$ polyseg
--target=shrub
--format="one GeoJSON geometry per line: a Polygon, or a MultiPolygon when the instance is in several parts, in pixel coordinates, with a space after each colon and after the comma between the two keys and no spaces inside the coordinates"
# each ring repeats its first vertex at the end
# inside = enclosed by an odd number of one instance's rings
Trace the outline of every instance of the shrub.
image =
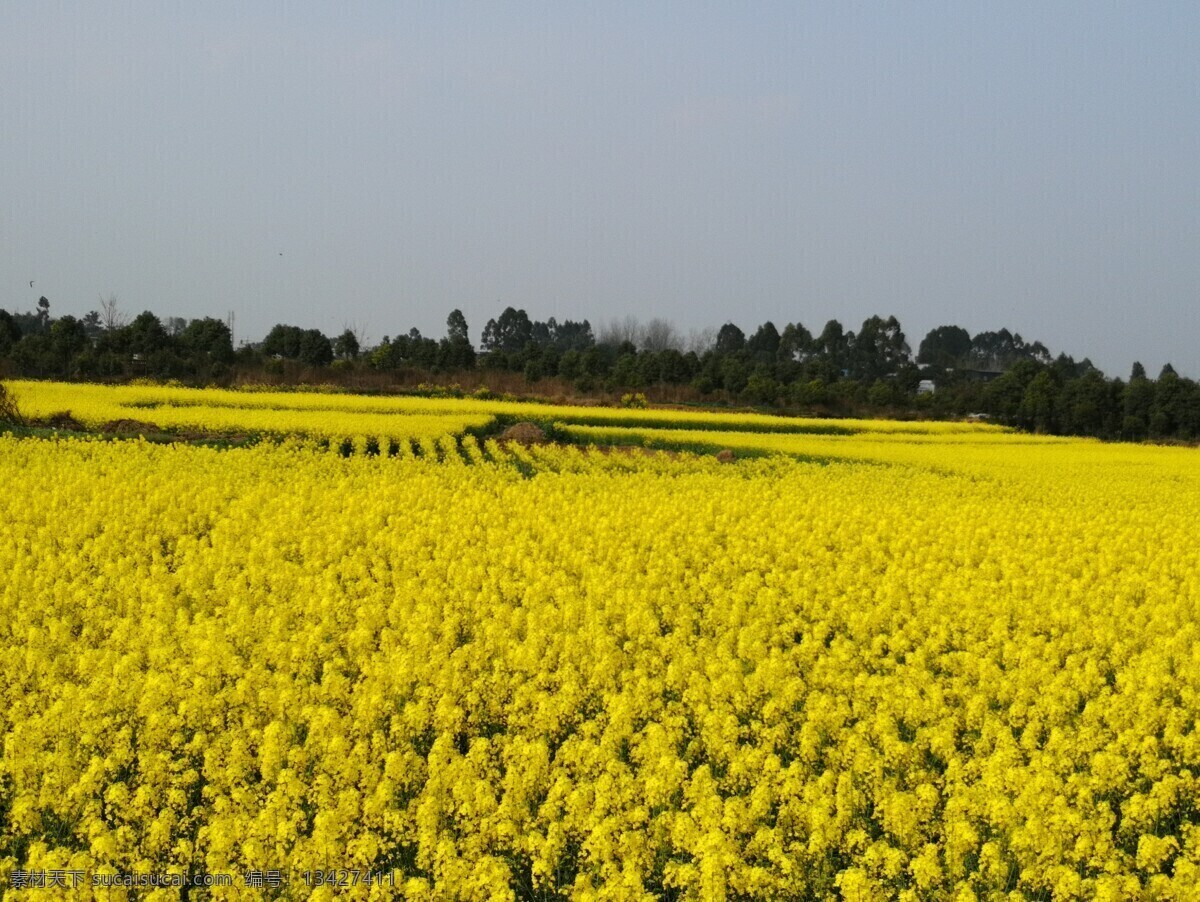
{"type": "Polygon", "coordinates": [[[0,423],[6,423],[10,424],[21,425],[25,422],[24,418],[21,414],[14,395],[0,382],[0,423]]]}

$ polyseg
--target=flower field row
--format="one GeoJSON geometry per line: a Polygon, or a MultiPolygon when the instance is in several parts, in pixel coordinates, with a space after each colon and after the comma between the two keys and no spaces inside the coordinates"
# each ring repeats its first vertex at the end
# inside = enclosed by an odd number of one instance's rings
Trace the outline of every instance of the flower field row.
{"type": "Polygon", "coordinates": [[[892,464],[959,473],[969,473],[995,480],[1012,479],[1019,483],[1019,490],[1028,491],[1033,483],[1052,481],[1069,490],[1061,481],[1066,471],[1079,476],[1084,473],[1139,493],[1172,484],[1164,479],[1189,479],[1197,465],[1196,450],[1186,447],[1146,446],[1123,444],[1106,444],[1093,440],[1013,433],[954,433],[943,435],[912,433],[862,432],[854,435],[804,435],[800,434],[605,427],[557,423],[556,428],[567,439],[583,446],[633,445],[649,449],[692,449],[702,454],[725,447],[752,456],[786,455],[811,460],[892,464]]]}
{"type": "Polygon", "coordinates": [[[727,430],[796,434],[993,435],[1003,430],[985,424],[813,419],[749,413],[627,409],[569,406],[467,398],[385,397],[339,394],[201,389],[155,385],[112,386],[20,381],[8,384],[30,416],[45,417],[67,410],[84,423],[92,426],[129,417],[164,428],[304,434],[327,439],[340,439],[359,434],[397,439],[452,434],[485,426],[498,417],[550,424],[557,421],[593,426],[685,429],[700,431],[727,430]]]}
{"type": "Polygon", "coordinates": [[[388,441],[432,439],[488,426],[494,418],[482,413],[413,410],[406,412],[348,406],[301,406],[268,403],[273,399],[284,401],[309,395],[245,395],[259,402],[238,407],[219,402],[230,392],[150,386],[106,386],[35,382],[13,382],[8,385],[26,416],[43,418],[66,412],[88,427],[99,427],[114,421],[133,420],[166,430],[306,436],[317,439],[340,441],[361,434],[388,441]]]}
{"type": "MultiPolygon", "coordinates": [[[[1200,882],[1200,548],[1200,470],[1191,451],[1061,441],[757,435],[783,454],[720,464],[713,458],[422,439],[423,455],[342,456],[284,442],[226,451],[181,445],[0,437],[0,842],[0,883],[20,869],[181,873],[342,867],[395,873],[395,885],[341,889],[349,897],[433,899],[1194,899],[1200,882]]],[[[261,898],[261,888],[213,888],[214,898],[261,898]]],[[[309,896],[292,882],[280,897],[309,896]]]]}

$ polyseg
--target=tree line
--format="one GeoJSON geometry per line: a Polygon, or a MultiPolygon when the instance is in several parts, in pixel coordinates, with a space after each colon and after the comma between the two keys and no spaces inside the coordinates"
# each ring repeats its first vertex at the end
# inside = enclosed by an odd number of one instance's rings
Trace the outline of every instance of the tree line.
{"type": "Polygon", "coordinates": [[[1108,378],[1088,360],[1077,361],[1005,329],[972,334],[953,324],[931,329],[913,354],[897,318],[873,316],[851,331],[834,318],[816,333],[796,321],[781,328],[767,321],[748,334],[734,323],[684,338],[665,320],[613,322],[595,331],[588,320],[532,320],[524,310],[509,307],[485,324],[478,348],[472,343],[464,314],[454,309],[440,338],[425,336],[416,328],[367,346],[351,328],[334,337],[286,323],[274,326],[262,341],[235,348],[229,324],[213,317],[161,319],[148,310],[129,320],[111,297],[83,318],[51,315],[49,300],[42,298],[34,311],[13,313],[0,309],[0,367],[11,376],[116,380],[139,376],[220,384],[255,373],[279,374],[287,363],[320,371],[320,378],[337,381],[342,374],[363,372],[487,379],[488,372],[517,373],[532,385],[554,378],[582,393],[650,392],[683,386],[700,402],[745,404],[821,414],[955,417],[976,414],[1032,431],[1131,440],[1200,440],[1200,384],[1178,375],[1169,364],[1153,379],[1136,363],[1128,379],[1108,378]]]}

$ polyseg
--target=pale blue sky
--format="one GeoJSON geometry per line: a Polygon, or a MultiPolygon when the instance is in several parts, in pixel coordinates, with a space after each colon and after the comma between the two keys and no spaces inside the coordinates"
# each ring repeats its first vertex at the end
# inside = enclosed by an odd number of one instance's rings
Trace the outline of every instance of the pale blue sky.
{"type": "Polygon", "coordinates": [[[45,293],[57,314],[85,312],[113,293],[125,309],[188,317],[236,312],[238,338],[257,339],[280,320],[334,332],[355,324],[372,342],[412,327],[440,337],[451,308],[464,310],[476,340],[487,318],[511,303],[539,318],[665,317],[685,331],[733,320],[748,331],[767,319],[819,329],[831,317],[854,329],[870,314],[898,315],[913,347],[931,327],[954,322],[973,332],[1007,327],[1124,377],[1133,359],[1200,377],[1200,5],[1192,3],[340,3],[3,3],[0,19],[0,308],[28,309],[45,293]]]}

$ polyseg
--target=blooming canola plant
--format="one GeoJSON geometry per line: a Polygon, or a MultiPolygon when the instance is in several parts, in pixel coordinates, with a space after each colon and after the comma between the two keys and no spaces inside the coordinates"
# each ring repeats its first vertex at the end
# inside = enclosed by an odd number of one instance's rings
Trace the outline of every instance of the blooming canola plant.
{"type": "MultiPolygon", "coordinates": [[[[73,437],[0,439],[0,883],[31,871],[302,874],[333,866],[392,875],[392,881],[292,889],[312,898],[569,899],[1195,899],[1200,882],[1200,733],[1200,553],[1194,540],[1200,497],[1196,450],[1025,437],[988,427],[765,431],[752,420],[731,419],[723,431],[655,421],[576,422],[557,410],[546,418],[584,446],[518,446],[463,434],[459,419],[405,434],[404,424],[330,427],[330,434],[414,436],[418,453],[344,455],[292,440],[232,449],[73,437]],[[731,465],[702,452],[709,442],[740,455],[731,465]],[[673,454],[613,452],[632,440],[673,454]]],[[[460,417],[443,406],[339,415],[460,417]]],[[[209,890],[213,898],[258,898],[242,881],[209,890]]],[[[272,407],[222,408],[256,416],[272,407]]],[[[288,416],[325,416],[319,405],[288,416]]]]}

